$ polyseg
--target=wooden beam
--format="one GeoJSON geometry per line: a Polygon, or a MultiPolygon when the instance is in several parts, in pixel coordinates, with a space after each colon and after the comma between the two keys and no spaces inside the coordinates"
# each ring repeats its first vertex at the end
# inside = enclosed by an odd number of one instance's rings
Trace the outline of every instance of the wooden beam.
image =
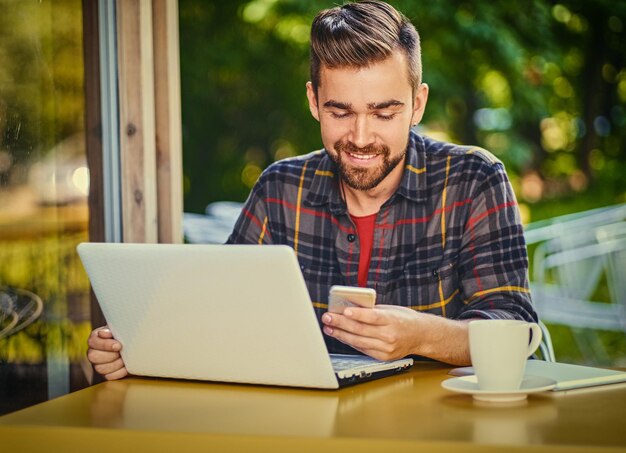
{"type": "Polygon", "coordinates": [[[120,149],[122,200],[123,242],[158,242],[156,158],[153,39],[152,18],[152,0],[118,0],[116,4],[117,12],[118,58],[119,71],[120,149]]]}
{"type": "Polygon", "coordinates": [[[182,182],[182,131],[180,81],[179,37],[178,26],[178,2],[174,0],[153,0],[154,62],[156,141],[158,210],[158,241],[166,243],[182,243],[182,219],[183,205],[182,182]]]}

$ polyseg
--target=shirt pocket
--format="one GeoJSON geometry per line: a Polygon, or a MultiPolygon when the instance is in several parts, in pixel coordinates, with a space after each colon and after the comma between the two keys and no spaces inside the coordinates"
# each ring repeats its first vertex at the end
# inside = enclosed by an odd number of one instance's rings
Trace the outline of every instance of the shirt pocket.
{"type": "Polygon", "coordinates": [[[336,285],[343,284],[343,279],[337,266],[333,265],[325,264],[313,261],[307,261],[301,260],[300,265],[311,299],[313,303],[318,309],[320,305],[328,306],[328,294],[331,286],[336,285]]]}
{"type": "Polygon", "coordinates": [[[416,310],[434,314],[444,315],[448,318],[461,308],[449,302],[457,300],[459,295],[459,281],[456,261],[444,260],[438,263],[430,264],[424,264],[417,261],[408,261],[404,266],[402,275],[399,279],[399,296],[406,302],[398,304],[411,307],[416,310]]]}

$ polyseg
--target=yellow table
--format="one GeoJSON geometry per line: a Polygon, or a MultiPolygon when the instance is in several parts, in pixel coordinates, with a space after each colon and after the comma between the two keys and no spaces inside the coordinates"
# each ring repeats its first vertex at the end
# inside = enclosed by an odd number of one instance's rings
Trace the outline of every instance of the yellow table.
{"type": "Polygon", "coordinates": [[[3,452],[41,451],[103,451],[170,452],[197,451],[348,452],[455,452],[535,451],[626,452],[626,387],[556,396],[531,395],[525,404],[514,406],[480,405],[473,402],[471,396],[451,393],[439,387],[450,368],[436,363],[417,363],[413,370],[404,374],[336,391],[295,389],[140,378],[128,378],[121,381],[104,383],[4,416],[0,418],[0,447],[3,452]]]}

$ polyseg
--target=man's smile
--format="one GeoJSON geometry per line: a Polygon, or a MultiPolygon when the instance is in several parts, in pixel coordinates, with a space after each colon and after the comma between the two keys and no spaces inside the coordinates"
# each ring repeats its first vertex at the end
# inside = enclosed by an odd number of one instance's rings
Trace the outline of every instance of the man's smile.
{"type": "Polygon", "coordinates": [[[347,152],[348,155],[353,158],[366,161],[366,160],[370,160],[378,156],[378,154],[356,154],[347,152]]]}

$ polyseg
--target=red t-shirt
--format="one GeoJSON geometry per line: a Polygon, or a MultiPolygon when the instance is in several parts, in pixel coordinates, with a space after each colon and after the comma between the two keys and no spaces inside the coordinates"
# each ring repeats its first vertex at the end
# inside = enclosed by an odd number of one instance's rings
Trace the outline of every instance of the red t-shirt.
{"type": "Polygon", "coordinates": [[[367,287],[367,280],[370,264],[373,245],[374,227],[377,213],[366,216],[362,216],[362,217],[351,215],[350,216],[356,226],[358,235],[360,242],[360,252],[358,272],[358,285],[361,287],[367,287]]]}

